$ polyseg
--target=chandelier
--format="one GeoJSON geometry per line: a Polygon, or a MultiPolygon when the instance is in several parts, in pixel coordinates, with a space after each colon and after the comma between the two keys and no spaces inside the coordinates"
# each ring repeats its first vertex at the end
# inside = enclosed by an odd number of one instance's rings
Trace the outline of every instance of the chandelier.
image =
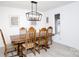
{"type": "Polygon", "coordinates": [[[32,21],[40,21],[42,17],[42,14],[38,12],[37,11],[37,2],[33,1],[31,1],[31,12],[27,12],[26,14],[27,20],[32,21]]]}

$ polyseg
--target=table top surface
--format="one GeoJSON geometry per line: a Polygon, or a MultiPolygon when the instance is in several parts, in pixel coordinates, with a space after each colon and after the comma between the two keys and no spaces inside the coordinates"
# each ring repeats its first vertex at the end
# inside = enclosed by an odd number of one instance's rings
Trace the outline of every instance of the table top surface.
{"type": "MultiPolygon", "coordinates": [[[[12,43],[21,43],[25,42],[25,39],[28,39],[30,38],[28,34],[26,34],[26,38],[24,39],[21,39],[20,37],[21,35],[17,34],[19,35],[11,35],[10,38],[12,43]]],[[[37,33],[36,36],[36,38],[40,38],[39,33],[37,33]]],[[[53,36],[53,34],[49,34],[46,36],[53,36]]],[[[23,36],[24,35],[22,35],[22,36],[23,36]]]]}

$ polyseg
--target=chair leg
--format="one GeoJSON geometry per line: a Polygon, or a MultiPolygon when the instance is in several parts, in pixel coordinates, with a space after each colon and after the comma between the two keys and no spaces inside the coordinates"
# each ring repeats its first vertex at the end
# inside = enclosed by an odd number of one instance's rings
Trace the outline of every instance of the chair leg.
{"type": "Polygon", "coordinates": [[[11,53],[12,55],[13,57],[13,52],[11,53]]]}
{"type": "Polygon", "coordinates": [[[40,55],[40,49],[41,49],[39,44],[38,50],[40,55]]]}
{"type": "Polygon", "coordinates": [[[35,48],[35,49],[40,55],[40,45],[38,43],[37,46],[39,48],[35,48]]]}
{"type": "Polygon", "coordinates": [[[37,51],[40,55],[39,47],[34,50],[37,51]]]}
{"type": "Polygon", "coordinates": [[[47,52],[47,48],[43,48],[46,52],[47,52]]]}
{"type": "Polygon", "coordinates": [[[6,58],[7,56],[7,52],[5,50],[4,54],[6,58]]]}
{"type": "Polygon", "coordinates": [[[50,43],[52,46],[52,36],[50,39],[51,43],[50,43]]]}
{"type": "Polygon", "coordinates": [[[35,48],[33,48],[32,51],[34,54],[35,55],[36,55],[35,50],[35,48]]]}
{"type": "Polygon", "coordinates": [[[47,47],[45,46],[43,46],[43,48],[47,53],[47,47]]]}
{"type": "Polygon", "coordinates": [[[27,50],[26,48],[24,56],[25,55],[27,58],[27,50]]]}

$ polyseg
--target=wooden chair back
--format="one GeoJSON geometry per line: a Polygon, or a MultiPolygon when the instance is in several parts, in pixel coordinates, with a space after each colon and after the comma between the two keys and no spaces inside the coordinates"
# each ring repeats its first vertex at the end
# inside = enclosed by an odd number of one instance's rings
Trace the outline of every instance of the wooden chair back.
{"type": "Polygon", "coordinates": [[[7,46],[3,33],[1,29],[0,28],[0,33],[3,40],[4,48],[4,55],[7,56],[8,47],[7,46]]]}
{"type": "Polygon", "coordinates": [[[3,40],[4,46],[5,51],[7,49],[7,45],[2,31],[0,28],[0,33],[3,40]]]}
{"type": "Polygon", "coordinates": [[[53,29],[50,25],[47,30],[49,32],[47,33],[52,33],[53,31],[53,29]]]}
{"type": "Polygon", "coordinates": [[[39,32],[39,35],[42,36],[46,37],[47,35],[47,29],[46,28],[42,28],[39,32]]]}
{"type": "MultiPolygon", "coordinates": [[[[53,34],[53,29],[50,25],[47,30],[48,34],[53,34]]],[[[52,45],[53,39],[52,41],[52,36],[51,36],[47,39],[50,41],[47,43],[52,45]]]]}
{"type": "Polygon", "coordinates": [[[27,41],[35,43],[36,39],[36,32],[35,28],[31,27],[30,26],[29,31],[28,29],[30,39],[27,41]]]}
{"type": "Polygon", "coordinates": [[[41,43],[47,45],[47,40],[48,42],[47,37],[47,29],[45,28],[41,28],[41,30],[39,32],[40,40],[38,41],[42,41],[38,43],[41,44],[41,43]],[[41,42],[44,41],[46,42],[41,42]]]}
{"type": "Polygon", "coordinates": [[[25,39],[26,38],[26,34],[27,30],[23,27],[21,27],[20,30],[20,37],[21,39],[25,39]]]}

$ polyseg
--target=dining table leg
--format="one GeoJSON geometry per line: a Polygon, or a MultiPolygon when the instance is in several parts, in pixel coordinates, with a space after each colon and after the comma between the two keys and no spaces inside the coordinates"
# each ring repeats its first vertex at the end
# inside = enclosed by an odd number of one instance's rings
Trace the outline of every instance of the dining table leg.
{"type": "Polygon", "coordinates": [[[18,45],[17,49],[18,49],[17,53],[19,57],[23,57],[23,55],[21,43],[18,43],[18,45]]]}

